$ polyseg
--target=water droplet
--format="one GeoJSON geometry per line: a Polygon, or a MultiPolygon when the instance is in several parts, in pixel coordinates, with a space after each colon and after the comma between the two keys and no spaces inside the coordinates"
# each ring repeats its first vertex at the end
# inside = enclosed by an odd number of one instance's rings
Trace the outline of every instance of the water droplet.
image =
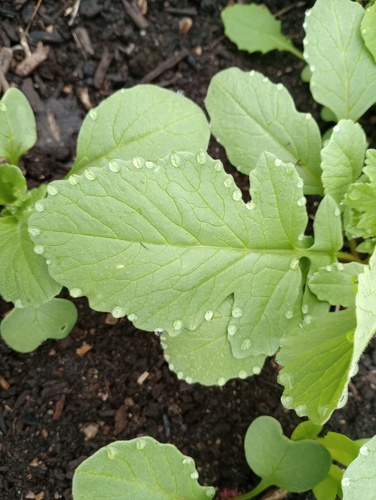
{"type": "Polygon", "coordinates": [[[89,115],[92,120],[96,121],[98,117],[98,115],[96,109],[92,109],[89,111],[89,115]]]}
{"type": "Polygon", "coordinates": [[[35,203],[34,207],[37,212],[43,212],[45,209],[44,205],[40,202],[39,201],[35,203]]]}
{"type": "Polygon", "coordinates": [[[73,174],[68,178],[68,182],[72,185],[77,185],[78,183],[77,177],[73,174]]]}
{"type": "Polygon", "coordinates": [[[346,477],[343,477],[341,481],[341,485],[346,488],[346,487],[350,486],[351,482],[350,478],[346,477]]]}
{"type": "Polygon", "coordinates": [[[94,174],[91,169],[86,169],[84,172],[84,174],[86,178],[86,179],[91,180],[95,180],[96,178],[94,174]]]}
{"type": "Polygon", "coordinates": [[[305,237],[304,233],[302,233],[298,236],[298,240],[300,241],[303,241],[305,237]]]}
{"type": "Polygon", "coordinates": [[[297,259],[293,259],[290,263],[290,268],[293,270],[297,270],[299,267],[299,260],[297,259]]]}
{"type": "Polygon", "coordinates": [[[242,308],[238,307],[236,307],[232,309],[232,315],[234,318],[238,318],[242,317],[243,313],[243,312],[242,308]]]}
{"type": "Polygon", "coordinates": [[[281,91],[283,88],[283,84],[279,83],[278,83],[276,87],[278,91],[281,91]]]}
{"type": "Polygon", "coordinates": [[[108,164],[109,170],[115,173],[117,173],[119,172],[119,168],[116,161],[115,160],[111,160],[108,164]]]}
{"type": "Polygon", "coordinates": [[[306,113],[305,116],[306,120],[311,120],[312,118],[312,117],[311,113],[306,113]]]}
{"type": "Polygon", "coordinates": [[[119,269],[119,270],[124,268],[126,266],[123,264],[120,264],[116,265],[116,268],[119,269]]]}
{"type": "Polygon", "coordinates": [[[305,13],[306,17],[309,17],[311,14],[311,10],[307,10],[305,13]]]}
{"type": "Polygon", "coordinates": [[[204,150],[200,150],[197,154],[197,162],[201,164],[204,164],[207,160],[208,157],[205,151],[204,150]]]}
{"type": "Polygon", "coordinates": [[[47,265],[50,265],[52,261],[49,259],[47,259],[46,262],[47,265]]]}
{"type": "Polygon", "coordinates": [[[318,407],[318,413],[321,418],[326,418],[330,410],[329,411],[329,406],[325,405],[323,405],[318,407]]]}
{"type": "Polygon", "coordinates": [[[309,42],[306,38],[303,40],[303,45],[306,46],[310,43],[309,42]]]}
{"type": "Polygon", "coordinates": [[[247,378],[248,375],[246,371],[245,370],[241,370],[240,372],[239,370],[238,376],[240,379],[244,379],[247,378]]]}
{"type": "Polygon", "coordinates": [[[293,315],[293,312],[290,310],[289,310],[285,312],[285,318],[288,319],[292,319],[293,315]]]}
{"type": "Polygon", "coordinates": [[[337,206],[334,210],[334,215],[337,217],[341,215],[341,212],[339,208],[337,206]]]}
{"type": "Polygon", "coordinates": [[[120,306],[116,306],[111,312],[112,316],[116,318],[120,318],[125,316],[126,312],[124,308],[120,306]]]}
{"type": "Polygon", "coordinates": [[[174,364],[171,363],[167,366],[169,366],[170,371],[174,371],[175,367],[174,364]]]}
{"type": "Polygon", "coordinates": [[[304,321],[306,324],[310,324],[312,320],[312,316],[310,315],[305,315],[304,317],[304,321]]]}
{"type": "Polygon", "coordinates": [[[191,479],[195,480],[198,479],[199,475],[197,471],[195,471],[190,474],[191,479]]]}
{"type": "Polygon", "coordinates": [[[350,377],[354,377],[358,372],[359,370],[359,366],[356,362],[351,368],[349,374],[350,377]]]}
{"type": "Polygon", "coordinates": [[[331,265],[327,265],[326,267],[326,271],[329,272],[331,272],[333,268],[332,267],[331,265]]]}
{"type": "Polygon", "coordinates": [[[307,24],[305,21],[302,26],[303,26],[304,30],[305,29],[307,28],[307,24]]]}
{"type": "Polygon", "coordinates": [[[293,407],[293,398],[290,396],[282,396],[281,398],[281,402],[284,407],[288,409],[292,409],[293,407]]]}
{"type": "Polygon", "coordinates": [[[249,74],[252,78],[255,74],[255,70],[251,70],[249,73],[249,74]]]}
{"type": "Polygon", "coordinates": [[[270,80],[266,77],[264,77],[262,81],[264,82],[262,83],[268,83],[269,81],[270,80]]]}
{"type": "Polygon", "coordinates": [[[180,372],[177,372],[177,377],[180,381],[181,380],[184,378],[184,373],[182,371],[178,371],[180,372]]]}
{"type": "Polygon", "coordinates": [[[192,384],[193,380],[191,377],[186,377],[186,381],[188,384],[192,384]]]}
{"type": "Polygon", "coordinates": [[[223,165],[221,161],[220,160],[216,160],[214,163],[214,169],[217,171],[222,171],[223,169],[223,165]]]}
{"type": "Polygon", "coordinates": [[[309,308],[307,304],[303,304],[305,305],[302,305],[302,309],[301,309],[303,314],[307,314],[309,310],[309,308]]]}
{"type": "Polygon", "coordinates": [[[343,269],[344,271],[344,266],[343,264],[339,262],[339,263],[336,264],[338,270],[342,271],[343,269]]]}
{"type": "Polygon", "coordinates": [[[136,314],[132,313],[131,314],[127,314],[129,315],[127,316],[129,321],[133,322],[137,320],[138,318],[138,316],[136,314]]]}
{"type": "Polygon", "coordinates": [[[47,190],[48,194],[52,195],[53,196],[57,195],[59,191],[58,190],[54,185],[50,184],[47,186],[47,190]]]}
{"type": "Polygon", "coordinates": [[[250,201],[245,204],[245,205],[248,210],[250,210],[250,211],[255,209],[255,205],[253,201],[250,201]]]}
{"type": "Polygon", "coordinates": [[[170,356],[166,354],[164,356],[166,361],[169,362],[170,358],[170,356]]]}
{"type": "Polygon", "coordinates": [[[153,169],[155,167],[155,163],[151,161],[146,161],[145,164],[148,169],[153,169]]]}
{"type": "Polygon", "coordinates": [[[45,247],[42,245],[36,245],[34,248],[34,252],[37,254],[43,254],[45,251],[45,247]]]}
{"type": "Polygon", "coordinates": [[[349,193],[348,196],[349,199],[355,201],[361,198],[362,195],[360,191],[356,189],[353,188],[349,193]]]}
{"type": "Polygon", "coordinates": [[[368,31],[368,29],[367,28],[363,28],[361,31],[362,36],[363,35],[366,35],[368,31]]]}
{"type": "Polygon", "coordinates": [[[7,109],[7,107],[5,103],[4,102],[0,102],[0,111],[1,111],[5,112],[7,109]]]}
{"type": "Polygon", "coordinates": [[[299,198],[297,202],[298,206],[305,206],[307,201],[305,197],[304,196],[300,198],[299,198]]]}
{"type": "MultiPolygon", "coordinates": [[[[161,348],[165,350],[168,346],[166,345],[168,344],[166,344],[162,342],[160,342],[160,346],[163,347],[161,348]]],[[[166,355],[165,357],[166,361],[168,361],[168,359],[166,359],[166,355]]]]}
{"type": "Polygon", "coordinates": [[[369,454],[369,450],[367,446],[363,445],[360,449],[359,452],[361,455],[366,456],[369,454]]]}
{"type": "Polygon", "coordinates": [[[217,136],[216,141],[220,144],[221,143],[221,139],[218,137],[217,136]]]}
{"type": "Polygon", "coordinates": [[[225,385],[226,381],[227,380],[223,377],[220,377],[217,382],[218,387],[219,386],[221,386],[225,385]]]}
{"type": "Polygon", "coordinates": [[[301,188],[303,188],[304,184],[303,180],[301,179],[299,179],[296,185],[296,187],[300,189],[301,188]]]}
{"type": "Polygon", "coordinates": [[[36,227],[30,226],[28,229],[29,234],[32,236],[37,236],[41,234],[41,230],[40,229],[36,227]]]}
{"type": "Polygon", "coordinates": [[[280,167],[282,165],[282,161],[280,159],[276,158],[274,161],[274,165],[277,167],[280,167]]]}
{"type": "Polygon", "coordinates": [[[286,174],[290,176],[296,172],[296,171],[295,167],[292,164],[288,164],[285,171],[286,171],[286,174]]]}
{"type": "Polygon", "coordinates": [[[175,320],[172,325],[174,330],[176,331],[180,331],[181,330],[183,326],[183,322],[180,320],[175,320]]]}
{"type": "Polygon", "coordinates": [[[137,450],[141,450],[145,448],[146,444],[146,440],[142,439],[137,439],[136,442],[136,446],[137,450]]]}
{"type": "Polygon", "coordinates": [[[225,178],[224,183],[225,187],[230,188],[232,185],[233,179],[231,175],[227,175],[225,178]]]}
{"type": "Polygon", "coordinates": [[[185,457],[182,462],[184,466],[185,465],[188,465],[193,463],[193,459],[189,457],[185,457]]]}
{"type": "Polygon", "coordinates": [[[110,460],[116,459],[118,455],[116,448],[115,448],[110,445],[106,447],[107,455],[110,460]]]}
{"type": "Polygon", "coordinates": [[[261,372],[261,367],[255,366],[252,370],[255,375],[259,375],[261,372]]]}
{"type": "Polygon", "coordinates": [[[15,309],[16,308],[22,308],[24,307],[22,302],[21,299],[16,299],[14,302],[15,309]]]}
{"type": "Polygon", "coordinates": [[[213,487],[207,487],[205,492],[207,497],[212,498],[213,498],[216,492],[215,488],[213,487]]]}
{"type": "Polygon", "coordinates": [[[230,336],[234,336],[236,334],[237,330],[237,329],[236,325],[229,325],[227,331],[230,336]]]}
{"type": "Polygon", "coordinates": [[[160,335],[162,334],[164,330],[162,328],[158,327],[156,328],[155,328],[154,332],[156,335],[160,335]]]}
{"type": "Polygon", "coordinates": [[[79,288],[72,288],[70,291],[70,296],[74,298],[81,297],[83,294],[82,290],[79,288]]]}
{"type": "Polygon", "coordinates": [[[337,133],[340,132],[340,128],[339,125],[335,125],[333,128],[333,132],[337,133]]]}
{"type": "Polygon", "coordinates": [[[213,319],[214,313],[212,310],[207,310],[209,311],[206,311],[204,316],[206,321],[209,321],[213,319]]]}
{"type": "Polygon", "coordinates": [[[139,157],[134,157],[136,158],[133,158],[132,162],[135,168],[140,169],[142,168],[143,163],[143,159],[139,157]]]}
{"type": "Polygon", "coordinates": [[[298,416],[302,417],[305,416],[307,409],[307,405],[305,404],[299,404],[295,409],[296,412],[298,416]]]}
{"type": "Polygon", "coordinates": [[[245,339],[242,343],[240,347],[242,351],[249,350],[252,346],[252,341],[249,339],[245,339]]]}
{"type": "Polygon", "coordinates": [[[315,72],[316,69],[315,66],[311,65],[309,68],[311,72],[311,73],[315,72]]]}
{"type": "Polygon", "coordinates": [[[284,386],[288,389],[292,389],[294,380],[294,378],[293,374],[284,372],[283,372],[279,374],[278,379],[278,383],[279,383],[284,386]]]}
{"type": "Polygon", "coordinates": [[[237,190],[234,190],[232,194],[232,198],[236,201],[240,201],[242,198],[242,193],[240,189],[235,189],[237,190]]]}

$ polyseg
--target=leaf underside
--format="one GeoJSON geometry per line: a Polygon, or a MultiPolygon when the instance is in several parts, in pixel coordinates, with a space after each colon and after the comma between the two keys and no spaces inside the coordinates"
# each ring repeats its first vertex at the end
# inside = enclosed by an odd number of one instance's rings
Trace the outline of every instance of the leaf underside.
{"type": "Polygon", "coordinates": [[[343,500],[357,500],[360,498],[373,498],[376,490],[376,435],[363,446],[360,449],[358,457],[349,465],[345,472],[342,480],[343,500]]]}

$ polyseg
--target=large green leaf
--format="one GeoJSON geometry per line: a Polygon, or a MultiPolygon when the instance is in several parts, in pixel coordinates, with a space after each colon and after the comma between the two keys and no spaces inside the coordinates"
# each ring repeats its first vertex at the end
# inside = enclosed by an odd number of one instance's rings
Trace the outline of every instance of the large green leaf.
{"type": "Polygon", "coordinates": [[[205,103],[210,116],[212,133],[225,148],[229,159],[238,170],[247,174],[254,168],[261,153],[269,151],[285,162],[293,162],[305,185],[304,189],[306,194],[322,194],[320,161],[321,139],[318,127],[311,115],[298,112],[288,91],[282,84],[273,84],[269,79],[254,71],[244,72],[236,68],[231,68],[216,74],[211,81],[205,103]]]}
{"type": "Polygon", "coordinates": [[[363,19],[361,23],[361,34],[366,46],[372,55],[376,63],[376,4],[374,4],[366,8],[365,13],[363,19]]]}
{"type": "Polygon", "coordinates": [[[375,498],[376,484],[376,436],[375,436],[360,448],[358,457],[349,465],[345,472],[342,480],[343,500],[348,500],[371,499],[375,498]]]}
{"type": "Polygon", "coordinates": [[[155,160],[164,156],[173,150],[187,150],[194,151],[207,148],[210,134],[208,123],[202,110],[190,100],[169,90],[150,85],[140,85],[133,88],[120,90],[104,101],[96,108],[91,110],[85,119],[79,134],[77,148],[77,158],[71,173],[81,172],[86,167],[106,166],[111,159],[118,158],[131,160],[135,156],[142,155],[149,160],[155,160]]]}
{"type": "Polygon", "coordinates": [[[25,177],[24,176],[19,168],[13,165],[4,165],[0,167],[0,205],[6,205],[14,203],[17,200],[22,199],[25,194],[27,189],[25,177]]]}
{"type": "Polygon", "coordinates": [[[317,0],[313,8],[306,13],[306,20],[304,24],[306,35],[304,42],[304,55],[310,67],[312,74],[310,84],[311,91],[315,100],[332,110],[336,116],[337,120],[344,119],[358,120],[375,101],[376,89],[376,66],[372,56],[364,44],[360,31],[364,10],[359,3],[348,0],[317,0]]]}
{"type": "Polygon", "coordinates": [[[4,95],[0,102],[0,158],[5,158],[12,164],[17,165],[19,158],[35,144],[37,138],[36,133],[36,125],[34,115],[30,105],[23,93],[15,88],[10,88],[4,95]]]}
{"type": "MultiPolygon", "coordinates": [[[[229,338],[234,356],[238,358],[272,354],[279,347],[279,337],[302,319],[296,307],[303,281],[298,259],[305,257],[336,262],[336,250],[326,229],[311,250],[300,246],[307,220],[302,182],[292,164],[286,165],[269,153],[262,154],[257,167],[251,174],[252,202],[245,204],[231,176],[225,173],[221,164],[200,151],[196,156],[190,153],[173,154],[153,164],[136,157],[132,162],[112,161],[107,168],[89,169],[81,176],[72,176],[67,180],[50,184],[50,196],[40,202],[29,223],[41,232],[32,237],[50,263],[49,270],[54,279],[68,287],[73,296],[87,295],[93,309],[112,312],[115,317],[128,316],[136,326],[145,330],[166,330],[170,336],[176,336],[187,330],[194,330],[203,322],[208,311],[216,311],[227,297],[233,296],[236,315],[232,314],[228,327],[232,334],[229,338]]],[[[335,219],[339,220],[333,200],[329,203],[335,219]]]]}
{"type": "Polygon", "coordinates": [[[153,500],[207,500],[214,497],[215,488],[199,486],[198,475],[193,459],[184,455],[176,448],[169,444],[161,444],[149,436],[127,441],[118,441],[102,448],[84,462],[76,469],[73,480],[73,496],[75,500],[101,500],[105,499],[128,500],[142,499],[153,500]]]}
{"type": "Polygon", "coordinates": [[[302,59],[302,54],[294,46],[291,41],[282,34],[281,29],[281,21],[276,20],[267,8],[254,4],[248,5],[234,5],[227,7],[221,12],[221,16],[225,29],[225,33],[228,38],[237,45],[238,49],[242,50],[246,50],[250,53],[258,51],[265,53],[273,50],[288,51],[302,59]]]}
{"type": "Polygon", "coordinates": [[[0,332],[3,339],[11,348],[19,352],[26,353],[37,349],[42,342],[48,339],[60,339],[64,338],[69,334],[77,320],[77,310],[73,303],[67,300],[54,298],[49,302],[38,307],[14,308],[3,320],[0,324],[0,332]]]}
{"type": "Polygon", "coordinates": [[[342,202],[349,185],[357,180],[363,168],[367,143],[365,134],[361,127],[350,120],[342,120],[333,128],[333,132],[327,144],[321,151],[322,161],[321,165],[322,171],[322,180],[325,194],[330,194],[339,205],[342,202]]]}

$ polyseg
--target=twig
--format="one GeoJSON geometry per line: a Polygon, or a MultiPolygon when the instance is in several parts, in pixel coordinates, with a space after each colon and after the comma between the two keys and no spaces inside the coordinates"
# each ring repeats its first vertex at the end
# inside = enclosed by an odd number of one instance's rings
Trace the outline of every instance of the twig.
{"type": "Polygon", "coordinates": [[[167,70],[172,68],[187,56],[190,52],[186,49],[185,49],[175,54],[160,64],[153,70],[146,75],[141,79],[141,83],[149,83],[160,75],[167,70]]]}
{"type": "Polygon", "coordinates": [[[273,14],[274,17],[280,17],[290,11],[296,8],[300,8],[305,6],[306,5],[306,1],[298,1],[298,2],[286,6],[273,14]]]}
{"type": "Polygon", "coordinates": [[[122,0],[123,5],[125,10],[127,14],[131,19],[134,23],[140,30],[145,29],[149,26],[149,23],[142,14],[138,7],[132,5],[126,0],[122,0]]]}
{"type": "Polygon", "coordinates": [[[38,0],[33,12],[31,18],[24,31],[25,35],[27,34],[36,15],[38,11],[43,0],[38,0]]]}

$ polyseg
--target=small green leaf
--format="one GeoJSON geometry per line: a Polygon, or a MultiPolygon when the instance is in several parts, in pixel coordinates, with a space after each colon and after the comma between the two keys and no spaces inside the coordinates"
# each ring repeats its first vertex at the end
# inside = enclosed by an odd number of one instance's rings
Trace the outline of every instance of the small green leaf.
{"type": "Polygon", "coordinates": [[[261,477],[264,488],[273,485],[292,492],[303,492],[311,489],[325,478],[331,466],[331,460],[329,452],[319,443],[310,439],[298,441],[293,441],[284,436],[280,424],[273,417],[262,416],[255,419],[248,429],[245,438],[245,449],[246,459],[249,465],[256,474],[261,477]]]}
{"type": "Polygon", "coordinates": [[[224,385],[229,379],[237,377],[243,378],[260,373],[265,359],[265,355],[237,359],[233,355],[228,338],[237,331],[229,326],[231,319],[242,313],[240,309],[234,308],[232,298],[228,298],[215,311],[209,310],[205,312],[205,320],[195,330],[191,331],[184,328],[179,336],[174,335],[175,331],[171,330],[169,335],[165,334],[160,338],[166,359],[169,363],[170,369],[176,372],[179,379],[184,379],[189,383],[199,382],[204,385],[224,385]]]}
{"type": "Polygon", "coordinates": [[[24,176],[19,168],[13,165],[4,165],[0,167],[0,205],[6,205],[11,204],[17,200],[21,199],[25,194],[27,190],[26,181],[24,176]]]}
{"type": "Polygon", "coordinates": [[[361,23],[361,35],[367,48],[373,56],[375,63],[376,61],[376,4],[373,5],[366,8],[364,16],[361,23]]]}
{"type": "Polygon", "coordinates": [[[349,186],[357,180],[363,168],[367,144],[366,136],[359,124],[356,124],[350,120],[342,120],[333,128],[333,132],[326,146],[322,149],[321,153],[322,161],[321,165],[322,171],[322,180],[325,194],[329,194],[338,204],[342,202],[349,186]]]}
{"type": "Polygon", "coordinates": [[[317,318],[313,318],[309,324],[303,322],[302,327],[282,338],[282,347],[277,356],[277,362],[284,367],[279,374],[278,380],[285,388],[281,401],[286,408],[294,409],[299,416],[307,416],[314,424],[321,425],[328,420],[335,409],[343,406],[347,400],[347,387],[351,374],[350,370],[353,350],[352,334],[356,326],[355,315],[353,309],[349,309],[317,318]]]}
{"type": "Polygon", "coordinates": [[[294,441],[298,441],[304,439],[313,439],[317,437],[321,432],[324,426],[315,424],[309,420],[307,420],[300,423],[294,430],[290,438],[294,441]]]}
{"type": "Polygon", "coordinates": [[[185,150],[195,151],[201,148],[206,150],[209,141],[210,131],[206,118],[202,110],[190,100],[174,92],[151,85],[140,85],[133,88],[120,90],[104,101],[96,108],[91,110],[85,119],[79,134],[77,148],[77,159],[70,173],[81,173],[87,167],[95,167],[107,165],[111,159],[118,158],[130,160],[140,155],[149,160],[156,160],[164,156],[172,151],[185,150]]]}
{"type": "Polygon", "coordinates": [[[375,436],[360,448],[358,457],[351,463],[345,472],[342,480],[343,500],[349,500],[370,499],[374,498],[376,487],[376,436],[375,436]]]}
{"type": "Polygon", "coordinates": [[[357,456],[361,447],[357,442],[352,440],[345,435],[334,432],[328,432],[325,436],[321,438],[317,438],[317,441],[321,443],[330,453],[333,461],[335,461],[347,467],[357,456]]]}
{"type": "Polygon", "coordinates": [[[0,102],[0,158],[5,158],[12,164],[17,165],[19,158],[33,146],[36,142],[36,125],[34,115],[30,105],[24,94],[15,88],[10,88],[4,95],[0,102]]]}
{"type": "Polygon", "coordinates": [[[0,332],[3,339],[13,350],[23,353],[27,353],[32,351],[39,347],[42,342],[48,339],[62,339],[68,335],[77,321],[77,310],[73,303],[67,300],[54,298],[49,302],[38,307],[15,308],[4,318],[0,324],[0,332]]]}
{"type": "Polygon", "coordinates": [[[342,498],[341,480],[343,475],[343,470],[336,465],[332,464],[329,472],[326,478],[320,483],[313,488],[313,492],[316,500],[337,500],[338,496],[342,498]]]}
{"type": "Polygon", "coordinates": [[[304,55],[310,66],[312,74],[310,85],[311,92],[315,100],[333,111],[337,119],[350,119],[356,122],[375,101],[376,89],[376,66],[372,56],[365,46],[360,34],[360,28],[364,13],[364,10],[359,3],[348,0],[317,0],[313,8],[306,13],[306,20],[304,24],[306,35],[304,42],[304,55]]]}
{"type": "Polygon", "coordinates": [[[260,51],[264,54],[273,50],[288,51],[300,58],[303,57],[300,51],[296,49],[289,39],[284,36],[281,31],[281,21],[276,20],[267,8],[254,4],[248,5],[235,5],[225,8],[221,13],[222,20],[225,28],[225,33],[228,38],[237,45],[238,49],[247,51],[250,53],[260,51]]]}
{"type": "Polygon", "coordinates": [[[172,445],[160,443],[150,437],[146,436],[128,441],[118,441],[102,448],[89,458],[84,461],[76,470],[73,479],[73,496],[75,500],[100,500],[104,499],[129,500],[141,499],[154,500],[207,500],[214,497],[215,491],[214,487],[204,487],[198,484],[198,474],[193,459],[184,455],[172,445]]]}
{"type": "Polygon", "coordinates": [[[354,262],[346,264],[337,263],[335,266],[330,265],[319,269],[318,271],[314,273],[312,278],[309,282],[309,287],[314,294],[322,301],[326,301],[333,305],[339,305],[346,307],[355,305],[355,297],[357,289],[355,282],[357,275],[364,271],[364,265],[354,262]]]}
{"type": "Polygon", "coordinates": [[[236,68],[231,68],[216,74],[211,81],[205,103],[210,116],[212,133],[225,148],[230,161],[240,171],[247,174],[256,166],[258,158],[266,150],[285,162],[293,163],[304,182],[304,190],[306,194],[322,194],[320,159],[321,137],[317,124],[310,114],[300,113],[296,110],[293,100],[285,87],[281,84],[274,84],[261,74],[254,71],[244,72],[236,68]]]}

